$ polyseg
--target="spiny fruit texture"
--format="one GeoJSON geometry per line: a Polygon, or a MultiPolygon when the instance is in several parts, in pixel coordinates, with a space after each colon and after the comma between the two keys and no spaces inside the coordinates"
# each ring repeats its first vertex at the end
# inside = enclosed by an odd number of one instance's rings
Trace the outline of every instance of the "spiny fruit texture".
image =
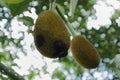
{"type": "Polygon", "coordinates": [[[90,69],[95,68],[99,65],[100,59],[100,57],[97,51],[94,47],[85,37],[77,35],[77,36],[74,37],[71,42],[71,49],[73,56],[78,63],[84,67],[90,69]]]}
{"type": "Polygon", "coordinates": [[[49,10],[47,10],[42,12],[41,12],[38,17],[36,21],[36,22],[33,34],[34,36],[34,40],[36,47],[41,54],[47,57],[51,58],[55,58],[59,57],[57,58],[65,57],[68,53],[68,51],[70,43],[70,36],[68,31],[64,23],[59,15],[53,11],[49,10]]]}

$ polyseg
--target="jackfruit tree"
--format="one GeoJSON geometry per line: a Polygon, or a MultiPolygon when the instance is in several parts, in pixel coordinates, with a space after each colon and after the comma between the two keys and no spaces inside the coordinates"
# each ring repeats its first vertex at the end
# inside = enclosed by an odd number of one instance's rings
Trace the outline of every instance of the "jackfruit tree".
{"type": "Polygon", "coordinates": [[[0,80],[119,80],[120,78],[120,58],[119,60],[120,54],[120,35],[119,37],[120,31],[120,1],[118,0],[0,0],[0,80]]]}

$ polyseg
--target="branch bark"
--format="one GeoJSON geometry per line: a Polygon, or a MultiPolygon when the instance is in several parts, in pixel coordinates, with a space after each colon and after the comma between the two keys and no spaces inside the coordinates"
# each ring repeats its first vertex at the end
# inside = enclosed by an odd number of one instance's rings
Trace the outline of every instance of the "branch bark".
{"type": "Polygon", "coordinates": [[[0,62],[0,73],[4,74],[11,78],[13,80],[26,80],[24,78],[17,73],[12,69],[10,69],[0,62]]]}

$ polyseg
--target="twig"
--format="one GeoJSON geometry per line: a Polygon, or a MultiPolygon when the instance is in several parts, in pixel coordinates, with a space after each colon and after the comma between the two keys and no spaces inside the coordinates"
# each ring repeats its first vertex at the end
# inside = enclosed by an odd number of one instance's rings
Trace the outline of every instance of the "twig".
{"type": "Polygon", "coordinates": [[[6,75],[12,79],[13,80],[26,80],[24,78],[17,73],[12,69],[10,69],[0,62],[0,71],[1,73],[6,75]]]}
{"type": "Polygon", "coordinates": [[[76,34],[76,33],[72,27],[69,21],[66,19],[57,6],[56,5],[56,9],[58,13],[64,21],[66,23],[67,27],[67,28],[72,36],[75,36],[76,34]]]}

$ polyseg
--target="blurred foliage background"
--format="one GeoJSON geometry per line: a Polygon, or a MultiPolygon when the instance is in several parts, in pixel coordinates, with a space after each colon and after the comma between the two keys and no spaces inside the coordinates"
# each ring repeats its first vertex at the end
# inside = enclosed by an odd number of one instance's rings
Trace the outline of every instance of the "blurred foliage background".
{"type": "Polygon", "coordinates": [[[0,0],[0,80],[17,80],[11,76],[11,73],[16,74],[21,74],[17,76],[17,77],[21,75],[25,80],[119,80],[120,78],[120,35],[120,1],[118,0],[56,0],[56,3],[63,14],[67,17],[74,29],[78,34],[85,35],[89,40],[97,49],[101,57],[101,61],[98,67],[94,69],[89,70],[84,68],[77,64],[75,60],[74,60],[70,51],[67,57],[60,59],[49,59],[40,55],[36,50],[33,40],[32,32],[34,28],[34,24],[39,13],[44,10],[49,9],[49,1],[47,0],[0,0]],[[30,58],[28,62],[27,56],[28,58],[31,53],[33,55],[30,57],[35,57],[36,58],[35,62],[33,58],[30,58]],[[25,59],[21,58],[20,59],[21,55],[25,57],[25,59]],[[22,67],[21,68],[20,64],[26,66],[22,67]],[[21,60],[24,62],[19,62],[19,60],[21,60]],[[29,63],[33,61],[33,62],[34,63],[30,64],[29,63]],[[77,3],[77,5],[76,6],[73,4],[77,3]],[[106,11],[110,11],[107,14],[106,11]],[[24,70],[23,68],[27,69],[28,70],[24,70]],[[60,66],[55,66],[55,65],[59,65],[60,66]],[[34,64],[38,64],[37,66],[34,64]],[[53,70],[49,70],[53,68],[53,70]],[[26,65],[31,65],[29,66],[26,65]]]}

